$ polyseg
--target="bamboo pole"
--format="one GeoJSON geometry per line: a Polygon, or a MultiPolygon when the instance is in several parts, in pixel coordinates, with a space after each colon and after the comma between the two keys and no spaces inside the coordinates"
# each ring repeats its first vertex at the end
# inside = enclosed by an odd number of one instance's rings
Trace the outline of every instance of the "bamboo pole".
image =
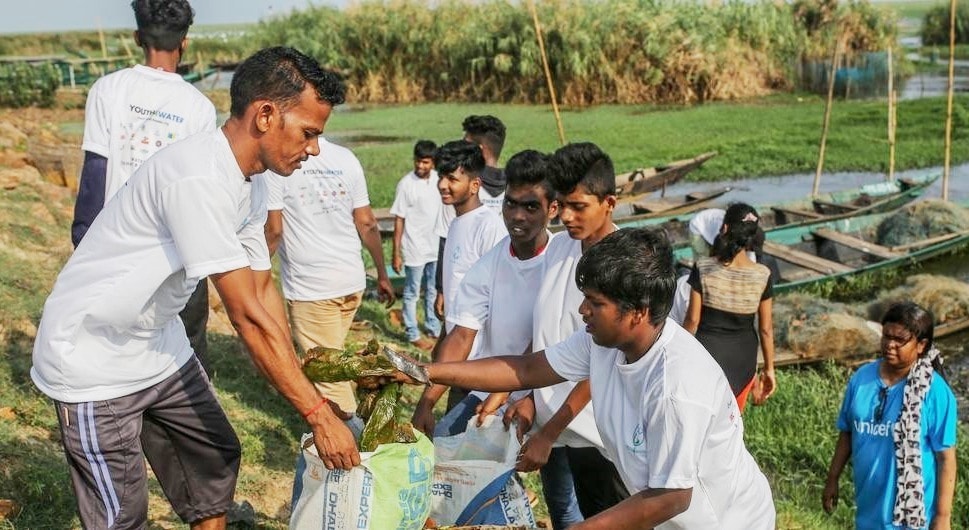
{"type": "Polygon", "coordinates": [[[947,110],[945,126],[944,158],[942,192],[942,199],[947,201],[950,176],[951,156],[952,119],[954,88],[954,68],[956,9],[956,0],[950,0],[950,23],[949,46],[948,81],[947,100],[947,110]]]}
{"type": "Polygon", "coordinates": [[[889,169],[887,177],[888,182],[894,181],[896,139],[897,112],[894,81],[893,52],[891,44],[887,51],[888,91],[888,130],[889,156],[889,169]]]}
{"type": "Polygon", "coordinates": [[[101,50],[102,52],[102,58],[107,59],[107,54],[106,41],[104,33],[102,29],[99,20],[98,27],[98,32],[101,50]]]}
{"type": "Polygon", "coordinates": [[[529,0],[528,4],[540,50],[544,72],[548,88],[554,116],[556,121],[558,134],[561,145],[565,145],[566,141],[563,125],[559,111],[555,89],[548,62],[547,54],[545,49],[543,36],[534,0],[529,0]]]}
{"type": "Polygon", "coordinates": [[[834,53],[832,59],[828,82],[828,91],[823,121],[822,132],[819,148],[819,155],[815,177],[813,185],[812,196],[817,197],[819,193],[821,175],[823,171],[827,137],[828,133],[833,99],[835,80],[835,74],[842,55],[842,48],[846,44],[847,32],[843,32],[836,42],[834,53]]]}

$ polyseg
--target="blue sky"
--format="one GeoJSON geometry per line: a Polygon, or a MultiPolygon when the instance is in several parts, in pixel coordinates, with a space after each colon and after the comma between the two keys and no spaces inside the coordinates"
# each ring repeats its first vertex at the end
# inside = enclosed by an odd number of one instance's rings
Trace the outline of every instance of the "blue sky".
{"type": "MultiPolygon", "coordinates": [[[[9,0],[0,19],[0,34],[76,30],[134,28],[135,24],[129,0],[9,0]]],[[[195,24],[228,24],[254,22],[267,15],[282,13],[311,4],[318,5],[342,5],[345,0],[189,0],[196,12],[195,24]]]]}

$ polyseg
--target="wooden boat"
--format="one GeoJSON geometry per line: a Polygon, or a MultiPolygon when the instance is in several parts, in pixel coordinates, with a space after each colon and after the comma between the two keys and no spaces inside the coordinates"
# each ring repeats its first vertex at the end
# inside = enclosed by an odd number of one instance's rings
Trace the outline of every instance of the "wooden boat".
{"type": "MultiPolygon", "coordinates": [[[[846,281],[861,274],[913,265],[937,256],[957,251],[969,245],[969,230],[940,235],[898,246],[888,247],[877,244],[874,237],[878,224],[893,214],[883,213],[851,217],[804,226],[782,227],[767,231],[763,252],[777,259],[780,270],[780,278],[775,279],[774,290],[775,295],[832,281],[846,281]]],[[[676,258],[682,263],[692,263],[692,250],[686,247],[675,250],[676,258]]]]}
{"type": "Polygon", "coordinates": [[[938,179],[940,175],[936,174],[869,184],[856,188],[825,193],[816,198],[808,198],[770,206],[761,206],[757,208],[761,216],[761,225],[767,230],[778,227],[805,226],[850,217],[890,211],[900,207],[917,198],[938,179]]]}
{"type": "Polygon", "coordinates": [[[616,194],[619,198],[640,195],[658,190],[664,190],[668,186],[680,180],[687,174],[700,166],[711,158],[717,155],[715,151],[701,154],[690,159],[678,160],[665,165],[646,168],[640,168],[633,171],[617,175],[616,180],[617,185],[616,194]]]}

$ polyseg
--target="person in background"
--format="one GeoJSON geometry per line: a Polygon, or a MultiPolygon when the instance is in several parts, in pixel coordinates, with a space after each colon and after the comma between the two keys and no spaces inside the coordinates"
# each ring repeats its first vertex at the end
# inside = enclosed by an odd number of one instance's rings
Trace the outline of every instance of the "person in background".
{"type": "Polygon", "coordinates": [[[755,249],[759,218],[755,209],[745,203],[733,203],[725,212],[721,233],[717,238],[710,257],[701,258],[696,261],[688,281],[692,290],[683,327],[695,335],[723,369],[737,399],[740,410],[744,410],[748,396],[755,383],[757,368],[758,334],[764,362],[764,371],[761,379],[763,400],[769,398],[777,388],[773,364],[774,353],[772,307],[772,275],[769,268],[752,260],[750,254],[755,249]]]}
{"type": "MultiPolygon", "coordinates": [[[[438,187],[443,204],[454,208],[457,216],[451,224],[447,235],[442,268],[443,290],[438,292],[438,299],[445,298],[444,307],[449,308],[454,306],[462,280],[475,263],[492,249],[508,234],[500,215],[483,205],[479,199],[480,173],[485,167],[481,149],[475,144],[462,140],[445,143],[438,149],[434,160],[440,176],[438,187]]],[[[451,410],[467,396],[467,391],[453,386],[448,393],[447,410],[451,410]]],[[[454,327],[454,323],[445,320],[445,325],[432,354],[436,358],[440,347],[454,327]]],[[[481,340],[475,338],[468,355],[474,355],[481,340]]]]}
{"type": "MultiPolygon", "coordinates": [[[[469,358],[475,339],[481,337],[474,359],[513,351],[531,353],[533,307],[543,278],[545,251],[553,235],[547,230],[548,223],[557,213],[557,202],[549,178],[555,171],[549,156],[535,151],[522,151],[509,160],[506,172],[508,179],[502,216],[509,235],[476,262],[462,279],[454,304],[448,311],[447,321],[453,325],[437,349],[436,359],[440,361],[463,360],[469,358]]],[[[435,425],[432,408],[448,388],[441,384],[426,388],[415,409],[413,420],[414,426],[431,436],[450,436],[464,432],[468,423],[487,394],[474,392],[468,395],[435,425]]]]}
{"type": "Polygon", "coordinates": [[[579,307],[584,326],[564,340],[529,355],[513,355],[468,361],[425,365],[415,372],[419,379],[396,373],[398,381],[451,384],[492,392],[544,387],[564,381],[589,380],[597,424],[608,458],[615,463],[624,484],[633,494],[611,508],[572,526],[576,530],[606,529],[711,530],[741,529],[773,530],[777,522],[769,483],[743,441],[743,421],[723,372],[695,338],[667,318],[674,284],[672,253],[668,240],[658,231],[640,228],[620,230],[607,236],[580,256],[574,280],[584,297],[579,307]]]}
{"type": "Polygon", "coordinates": [[[65,265],[45,303],[33,351],[31,380],[53,402],[83,528],[146,528],[148,512],[148,477],[145,458],[177,515],[194,529],[224,529],[238,474],[241,452],[239,441],[191,347],[177,316],[200,279],[211,277],[230,318],[257,368],[307,421],[326,467],[348,469],[361,462],[353,436],[302,372],[290,337],[283,304],[272,278],[269,254],[263,228],[267,213],[265,182],[256,176],[268,169],[285,176],[319,151],[318,140],[334,106],[343,101],[345,89],[338,77],[321,69],[316,61],[291,48],[275,47],[259,51],[239,65],[231,83],[231,116],[220,130],[202,133],[167,147],[145,162],[107,205],[65,265]]]}
{"type": "MultiPolygon", "coordinates": [[[[216,130],[216,111],[211,101],[175,71],[188,45],[187,34],[195,14],[186,0],[136,0],[131,3],[137,26],[132,38],[144,53],[144,63],[103,76],[93,84],[87,96],[83,141],[84,159],[72,225],[72,243],[77,247],[103,208],[125,184],[133,173],[152,155],[163,147],[198,133],[216,130]]],[[[208,372],[206,329],[209,311],[207,280],[199,281],[184,310],[179,314],[196,355],[208,372]]]]}
{"type": "MultiPolygon", "coordinates": [[[[476,144],[480,148],[485,161],[485,166],[481,171],[479,176],[480,184],[478,195],[480,202],[501,216],[506,180],[504,170],[498,167],[498,162],[505,141],[506,129],[503,123],[496,117],[488,115],[469,115],[462,123],[465,141],[476,144]]],[[[456,215],[454,206],[444,204],[435,230],[440,239],[436,285],[439,295],[443,290],[442,267],[444,247],[450,225],[456,215]]],[[[436,303],[436,311],[439,318],[444,318],[444,297],[439,297],[436,303]]]]}
{"type": "Polygon", "coordinates": [[[901,302],[890,307],[882,319],[881,358],[859,368],[849,381],[837,421],[839,435],[822,496],[822,506],[829,514],[834,510],[839,494],[839,479],[849,459],[853,462],[857,529],[866,530],[902,528],[942,530],[950,528],[957,468],[956,441],[958,413],[956,400],[942,373],[942,357],[933,344],[934,325],[932,313],[912,302],[901,302]]]}
{"type": "MultiPolygon", "coordinates": [[[[270,172],[264,174],[268,190],[268,215],[265,232],[271,255],[278,249],[280,255],[282,287],[296,341],[304,352],[316,347],[344,349],[344,342],[362,299],[366,282],[362,251],[364,246],[373,259],[378,275],[378,297],[389,306],[396,298],[386,271],[378,225],[370,205],[363,168],[354,154],[348,149],[321,138],[319,154],[308,158],[292,175],[286,177],[270,172]]],[[[354,414],[357,408],[355,392],[350,382],[317,383],[318,389],[340,408],[353,427],[363,429],[360,420],[354,414]]]]}
{"type": "Polygon", "coordinates": [[[422,139],[414,145],[413,159],[414,169],[399,181],[390,213],[395,216],[392,267],[398,275],[404,269],[405,283],[403,294],[403,318],[407,340],[419,349],[430,351],[434,345],[433,341],[421,337],[417,314],[422,281],[425,287],[425,315],[424,330],[428,337],[435,339],[440,332],[441,323],[435,314],[434,308],[437,292],[435,285],[437,262],[438,239],[434,231],[442,206],[438,185],[438,175],[434,168],[435,143],[422,139]]]}

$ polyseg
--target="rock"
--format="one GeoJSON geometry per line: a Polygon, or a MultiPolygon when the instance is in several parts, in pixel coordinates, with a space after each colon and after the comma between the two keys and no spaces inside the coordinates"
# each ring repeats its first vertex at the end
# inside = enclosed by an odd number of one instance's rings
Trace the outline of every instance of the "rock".
{"type": "Polygon", "coordinates": [[[17,416],[16,413],[12,407],[0,407],[0,420],[6,420],[8,421],[16,419],[17,416]]]}
{"type": "Polygon", "coordinates": [[[9,190],[16,189],[21,183],[30,182],[36,182],[40,180],[41,176],[37,169],[31,166],[25,166],[20,168],[12,168],[0,169],[0,189],[9,190]]]}
{"type": "Polygon", "coordinates": [[[255,527],[255,511],[252,505],[247,501],[243,501],[240,503],[234,502],[227,512],[227,523],[247,526],[250,527],[255,527]]]}
{"type": "Polygon", "coordinates": [[[11,123],[7,121],[0,121],[0,148],[15,149],[25,149],[27,142],[27,135],[11,123]]]}
{"type": "Polygon", "coordinates": [[[8,149],[0,149],[0,168],[21,168],[27,165],[28,156],[26,152],[8,149]]]}

